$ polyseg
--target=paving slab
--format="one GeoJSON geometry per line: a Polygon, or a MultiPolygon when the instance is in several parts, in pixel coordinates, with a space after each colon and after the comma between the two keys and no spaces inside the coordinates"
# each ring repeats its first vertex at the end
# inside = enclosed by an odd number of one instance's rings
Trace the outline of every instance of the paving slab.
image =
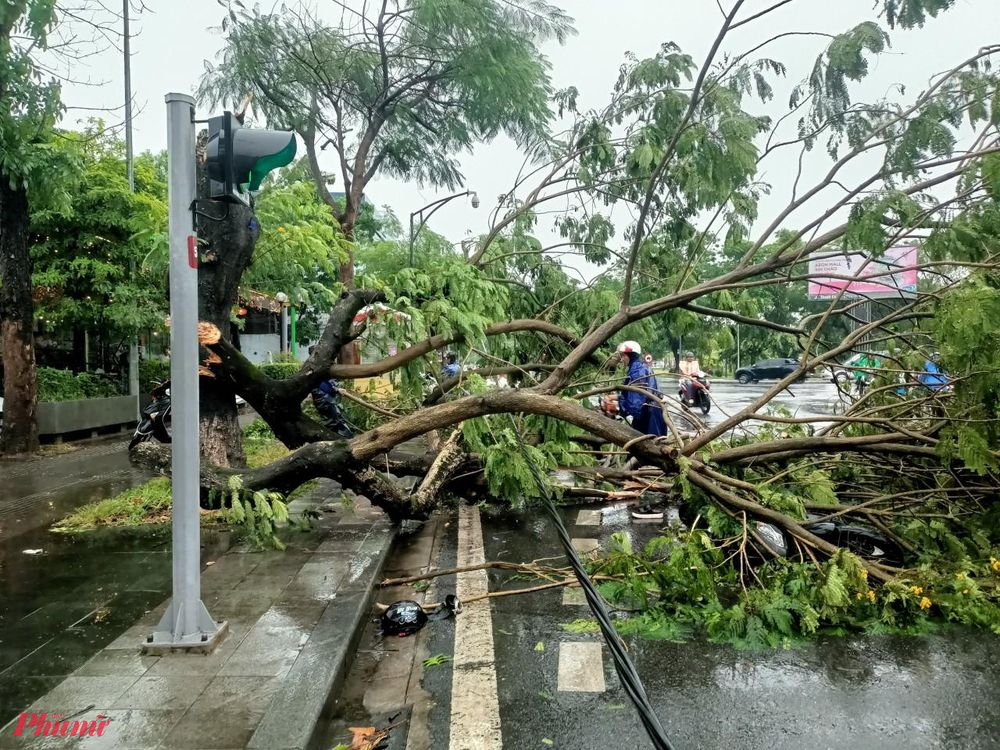
{"type": "MultiPolygon", "coordinates": [[[[210,750],[306,748],[350,665],[356,644],[369,615],[373,593],[396,530],[362,499],[355,500],[356,513],[342,512],[338,518],[320,519],[321,529],[291,541],[288,553],[213,552],[205,574],[204,600],[213,616],[230,620],[230,632],[211,654],[177,653],[160,656],[140,654],[140,644],[166,608],[164,601],[146,602],[155,592],[129,590],[130,579],[123,573],[114,593],[95,592],[71,611],[25,612],[39,618],[53,618],[67,630],[36,647],[31,674],[17,672],[21,651],[0,641],[0,658],[11,664],[0,670],[17,677],[20,688],[14,692],[0,680],[0,706],[5,720],[28,708],[19,696],[31,690],[30,710],[70,715],[78,711],[105,713],[113,722],[102,738],[13,738],[5,728],[0,747],[148,748],[210,750]],[[117,596],[130,596],[120,613],[113,611],[117,596]]],[[[143,576],[143,566],[131,567],[133,576],[143,576]]]]}

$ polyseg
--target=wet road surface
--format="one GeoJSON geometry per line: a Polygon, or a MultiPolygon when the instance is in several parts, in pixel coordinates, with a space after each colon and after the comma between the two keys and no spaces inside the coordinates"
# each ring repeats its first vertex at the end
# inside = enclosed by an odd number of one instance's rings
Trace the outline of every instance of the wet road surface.
{"type": "Polygon", "coordinates": [[[81,447],[67,454],[18,461],[7,459],[0,461],[0,540],[8,539],[46,527],[81,505],[112,496],[149,478],[150,473],[130,467],[127,449],[129,435],[121,435],[81,447]]]}
{"type": "MultiPolygon", "coordinates": [[[[940,748],[972,750],[1000,748],[1000,638],[985,632],[951,628],[938,634],[917,637],[879,636],[824,637],[788,650],[744,651],[695,639],[686,644],[627,638],[631,654],[663,726],[677,749],[704,748],[762,749],[843,748],[878,750],[940,748]]],[[[438,749],[526,750],[551,747],[571,750],[646,749],[651,745],[619,682],[609,655],[598,635],[568,633],[562,625],[591,615],[586,605],[556,589],[491,599],[492,648],[485,647],[473,663],[458,663],[455,620],[431,622],[419,636],[423,654],[454,654],[456,661],[423,670],[421,686],[428,694],[427,726],[416,727],[430,742],[396,740],[392,746],[409,750],[438,749]],[[468,672],[490,664],[494,667],[502,737],[491,744],[470,744],[464,726],[480,726],[484,716],[455,721],[453,695],[469,688],[468,672]]],[[[542,517],[526,515],[518,519],[482,520],[485,560],[525,561],[557,555],[560,549],[550,523],[542,517]]],[[[608,524],[577,526],[579,508],[565,512],[571,536],[605,542],[611,532],[625,530],[638,545],[656,534],[656,524],[633,525],[623,511],[607,515],[608,524]]],[[[437,579],[437,600],[455,590],[454,576],[437,579]]],[[[489,589],[511,588],[503,573],[489,573],[489,589]]],[[[448,567],[456,563],[453,547],[437,560],[435,567],[448,567]]],[[[366,718],[363,712],[350,716],[356,722],[366,718]]]]}
{"type": "MultiPolygon", "coordinates": [[[[629,648],[662,723],[679,748],[994,748],[1000,745],[1000,638],[981,632],[954,630],[932,636],[823,638],[790,650],[747,652],[699,641],[680,644],[631,638],[629,648]]],[[[611,660],[597,635],[565,633],[562,624],[591,615],[585,605],[564,603],[562,591],[493,599],[492,606],[504,749],[538,748],[545,737],[556,746],[578,750],[650,747],[633,710],[620,687],[611,660]],[[583,668],[602,670],[605,690],[565,690],[565,644],[594,643],[590,653],[601,655],[583,668]]],[[[527,561],[554,553],[559,548],[550,524],[538,517],[517,521],[484,521],[486,559],[527,561]]],[[[629,525],[637,544],[654,534],[655,525],[630,526],[625,513],[612,514],[605,526],[574,526],[577,510],[567,511],[567,526],[574,537],[606,539],[612,532],[629,525]]],[[[491,575],[491,585],[497,587],[500,576],[491,575]]]]}
{"type": "MultiPolygon", "coordinates": [[[[842,411],[843,405],[837,388],[831,381],[813,378],[801,382],[778,394],[767,406],[786,411],[793,417],[809,417],[830,415],[842,411]]],[[[713,404],[709,415],[702,417],[707,424],[716,425],[728,417],[749,406],[773,386],[776,381],[766,381],[754,384],[742,385],[734,381],[713,381],[711,388],[713,404]]],[[[676,387],[667,394],[676,398],[677,392],[676,387]]]]}

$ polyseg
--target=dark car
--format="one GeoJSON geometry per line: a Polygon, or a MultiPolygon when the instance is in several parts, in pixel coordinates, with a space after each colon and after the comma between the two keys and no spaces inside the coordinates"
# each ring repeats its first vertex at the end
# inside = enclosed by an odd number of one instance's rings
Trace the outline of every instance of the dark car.
{"type": "Polygon", "coordinates": [[[763,380],[780,380],[793,373],[799,366],[798,360],[789,358],[762,360],[749,367],[740,368],[735,375],[737,380],[742,384],[746,384],[763,380]]]}

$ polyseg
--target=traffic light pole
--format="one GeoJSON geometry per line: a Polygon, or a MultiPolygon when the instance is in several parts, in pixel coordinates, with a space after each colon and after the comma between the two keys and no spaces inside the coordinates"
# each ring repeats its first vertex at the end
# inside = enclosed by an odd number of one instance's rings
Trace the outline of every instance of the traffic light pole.
{"type": "Polygon", "coordinates": [[[213,621],[201,599],[200,563],[199,462],[199,429],[197,245],[192,208],[196,191],[194,100],[188,95],[172,93],[166,96],[168,123],[168,176],[170,271],[172,442],[172,542],[173,598],[164,616],[144,645],[145,652],[159,652],[175,649],[212,650],[226,632],[229,623],[213,621]]]}

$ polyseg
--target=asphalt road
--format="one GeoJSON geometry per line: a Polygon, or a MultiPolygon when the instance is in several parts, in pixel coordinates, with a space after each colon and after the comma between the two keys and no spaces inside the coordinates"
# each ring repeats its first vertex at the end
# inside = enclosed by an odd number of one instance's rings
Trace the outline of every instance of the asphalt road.
{"type": "MultiPolygon", "coordinates": [[[[805,380],[781,392],[770,401],[764,411],[787,411],[792,417],[809,417],[831,415],[842,409],[843,403],[837,388],[830,380],[816,379],[805,380]]],[[[708,425],[716,425],[732,415],[750,406],[773,386],[776,381],[766,381],[753,384],[742,385],[735,381],[719,380],[711,383],[712,407],[710,413],[702,418],[708,425]]],[[[665,392],[676,399],[677,393],[676,384],[672,381],[663,382],[661,377],[661,388],[667,389],[667,383],[673,387],[665,392]]]]}
{"type": "MultiPolygon", "coordinates": [[[[921,637],[858,636],[820,639],[788,650],[742,651],[697,640],[685,643],[629,639],[629,648],[655,709],[675,748],[785,749],[848,748],[854,750],[991,749],[1000,746],[1000,639],[987,633],[958,629],[921,637]]],[[[432,622],[421,635],[429,654],[455,654],[449,666],[424,671],[422,685],[429,694],[429,745],[409,742],[406,750],[438,749],[457,750],[528,750],[563,747],[569,750],[646,749],[651,745],[619,683],[612,662],[598,635],[569,633],[562,625],[590,615],[587,607],[558,589],[491,599],[488,626],[477,625],[475,658],[464,657],[456,638],[469,637],[455,620],[432,622]],[[484,693],[479,678],[484,670],[494,675],[495,697],[484,693]],[[494,722],[497,712],[499,729],[495,736],[475,737],[494,722]],[[464,713],[456,712],[457,698],[463,698],[464,713]]],[[[525,514],[519,518],[481,521],[485,560],[527,561],[557,555],[560,549],[550,523],[538,514],[525,514]]],[[[577,525],[579,508],[565,512],[571,536],[604,544],[611,533],[624,530],[639,543],[657,531],[655,525],[634,525],[623,511],[607,513],[597,524],[577,525]]],[[[489,573],[489,590],[533,584],[504,582],[505,573],[489,573]]],[[[439,579],[440,595],[454,591],[453,578],[439,579]]],[[[441,567],[457,562],[451,552],[441,567]]]]}

